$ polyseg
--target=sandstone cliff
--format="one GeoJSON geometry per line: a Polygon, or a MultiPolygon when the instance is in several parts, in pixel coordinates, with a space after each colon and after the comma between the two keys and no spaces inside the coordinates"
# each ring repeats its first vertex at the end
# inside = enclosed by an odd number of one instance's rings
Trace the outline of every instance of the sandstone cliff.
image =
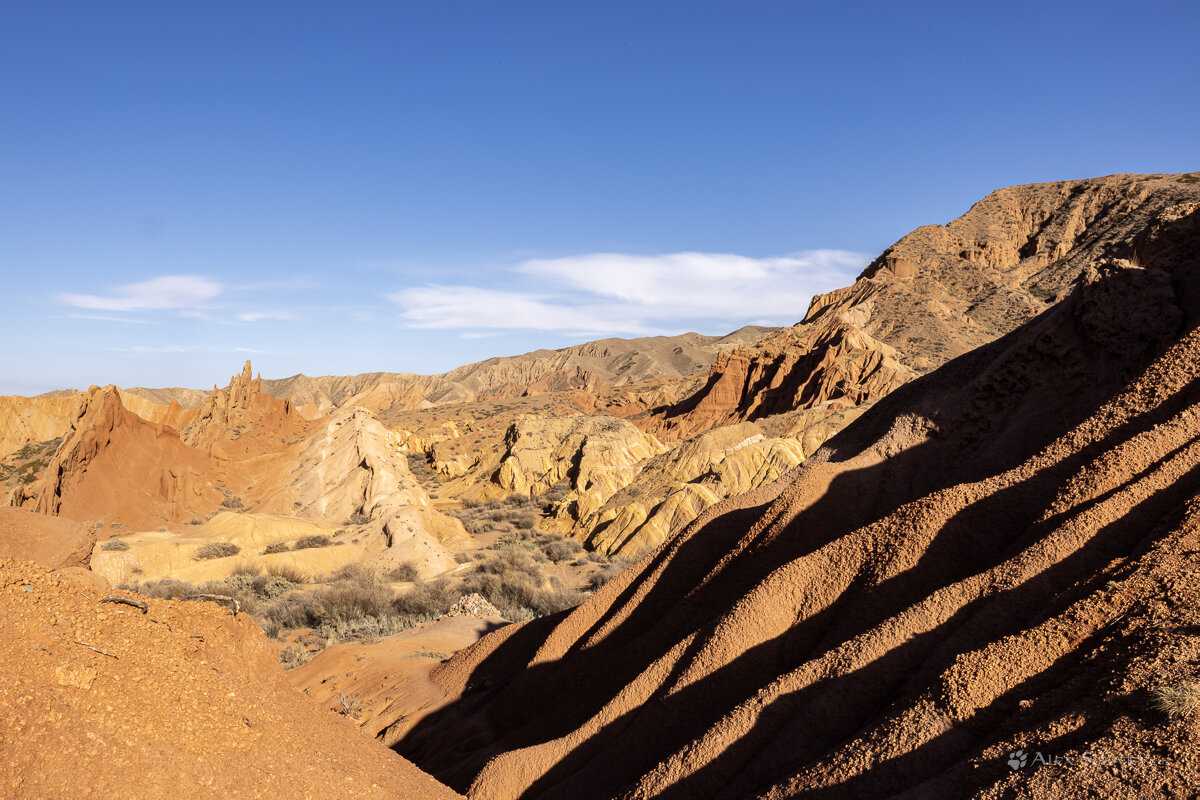
{"type": "Polygon", "coordinates": [[[616,492],[603,499],[602,505],[585,506],[568,497],[555,510],[557,525],[546,526],[583,541],[588,548],[611,556],[637,557],[661,544],[708,508],[727,497],[747,492],[776,480],[805,459],[840,428],[861,414],[862,407],[847,409],[819,408],[791,415],[786,436],[769,436],[755,423],[739,423],[704,432],[641,464],[632,480],[616,492]]]}
{"type": "Polygon", "coordinates": [[[297,413],[290,401],[278,399],[262,392],[262,378],[252,378],[251,363],[246,361],[242,372],[232,378],[227,389],[214,388],[211,394],[197,410],[181,433],[182,441],[191,446],[207,450],[218,457],[230,458],[278,448],[280,442],[291,442],[311,430],[307,420],[297,413]]]}
{"type": "MultiPolygon", "coordinates": [[[[691,332],[677,336],[600,340],[557,350],[540,350],[517,356],[495,358],[462,366],[440,376],[377,372],[348,376],[311,377],[304,375],[261,382],[262,392],[291,402],[304,417],[315,418],[343,406],[358,405],[374,412],[398,411],[482,400],[506,399],[551,392],[576,391],[592,396],[623,392],[627,386],[649,378],[659,382],[702,374],[718,355],[755,342],[773,329],[747,326],[724,336],[705,336],[691,332]]],[[[198,407],[205,398],[194,389],[129,389],[163,406],[173,399],[186,408],[198,407]]]]}

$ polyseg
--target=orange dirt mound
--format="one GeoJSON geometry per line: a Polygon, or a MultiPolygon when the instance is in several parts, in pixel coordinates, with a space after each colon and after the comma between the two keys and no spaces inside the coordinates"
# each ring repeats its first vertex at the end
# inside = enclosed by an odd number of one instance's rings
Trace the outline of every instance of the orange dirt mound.
{"type": "Polygon", "coordinates": [[[363,738],[349,721],[321,709],[288,685],[270,646],[253,621],[209,603],[148,599],[148,614],[130,606],[103,602],[104,594],[25,562],[0,558],[0,612],[8,629],[0,644],[4,678],[0,686],[0,797],[252,798],[452,798],[458,796],[382,746],[363,738]]]}
{"type": "Polygon", "coordinates": [[[0,555],[31,561],[49,569],[69,568],[74,567],[87,568],[96,539],[96,530],[66,519],[50,517],[15,508],[0,508],[0,555]]]}
{"type": "Polygon", "coordinates": [[[1012,333],[892,393],[781,481],[715,507],[569,614],[505,628],[459,654],[432,674],[447,694],[447,705],[415,726],[395,747],[433,774],[478,798],[752,797],[1039,797],[1189,795],[1200,780],[1194,747],[1198,718],[1173,720],[1155,707],[1155,691],[1195,681],[1200,648],[1200,334],[1200,203],[1169,210],[1123,245],[1143,266],[1104,257],[1088,263],[1072,296],[1012,333]]]}

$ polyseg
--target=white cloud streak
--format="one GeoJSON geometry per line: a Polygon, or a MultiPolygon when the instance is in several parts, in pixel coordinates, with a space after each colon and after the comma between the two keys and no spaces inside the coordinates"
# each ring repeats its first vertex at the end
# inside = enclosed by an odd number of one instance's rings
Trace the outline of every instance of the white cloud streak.
{"type": "Polygon", "coordinates": [[[649,256],[609,253],[524,261],[513,270],[516,278],[537,287],[527,291],[436,285],[406,289],[387,296],[402,309],[400,317],[412,328],[472,330],[475,337],[481,329],[558,331],[586,334],[623,334],[648,335],[678,331],[684,321],[736,325],[749,321],[791,324],[802,318],[813,295],[848,284],[871,259],[867,254],[838,250],[815,250],[774,258],[757,259],[739,255],[690,252],[649,256]]]}
{"type": "Polygon", "coordinates": [[[221,284],[200,276],[169,275],[116,287],[109,296],[67,293],[55,295],[58,302],[85,309],[109,311],[156,310],[169,310],[196,307],[220,294],[223,288],[221,284]]]}
{"type": "Polygon", "coordinates": [[[285,311],[251,311],[237,314],[236,318],[240,321],[253,323],[264,320],[292,320],[296,318],[293,313],[285,311]]]}
{"type": "Polygon", "coordinates": [[[66,314],[52,318],[103,321],[132,324],[148,324],[149,320],[133,318],[117,317],[105,315],[91,314],[66,314]]]}
{"type": "Polygon", "coordinates": [[[172,345],[170,346],[135,346],[127,348],[118,348],[116,352],[127,352],[141,354],[167,354],[188,352],[185,347],[172,345]]]}

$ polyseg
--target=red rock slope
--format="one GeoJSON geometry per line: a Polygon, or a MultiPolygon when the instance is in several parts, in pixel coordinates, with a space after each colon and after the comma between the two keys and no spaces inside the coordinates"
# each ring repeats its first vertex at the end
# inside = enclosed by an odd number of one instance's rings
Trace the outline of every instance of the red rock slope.
{"type": "Polygon", "coordinates": [[[853,406],[881,397],[913,377],[1004,334],[1033,317],[1066,292],[1088,263],[1112,255],[1136,256],[1132,240],[1183,203],[1200,201],[1200,185],[1186,176],[1116,175],[1094,179],[1012,187],[995,191],[949,225],[926,225],[905,236],[871,263],[853,285],[815,298],[802,322],[716,360],[706,384],[697,394],[638,420],[639,426],[663,440],[683,439],[710,428],[804,408],[853,406]]]}
{"type": "Polygon", "coordinates": [[[137,527],[155,527],[165,521],[183,519],[195,509],[209,510],[220,506],[221,494],[212,484],[214,466],[209,454],[183,444],[174,428],[148,422],[124,407],[116,387],[93,387],[78,406],[78,416],[40,481],[16,489],[13,504],[38,512],[78,520],[118,520],[137,527]]]}
{"type": "Polygon", "coordinates": [[[320,708],[289,686],[266,638],[247,615],[236,616],[212,603],[149,600],[148,614],[129,606],[100,602],[104,594],[26,563],[0,558],[0,614],[6,621],[6,634],[0,638],[0,664],[4,664],[4,680],[0,682],[0,795],[8,797],[195,798],[453,798],[458,796],[404,760],[362,736],[351,722],[320,708]]]}
{"type": "Polygon", "coordinates": [[[448,703],[409,732],[396,749],[472,798],[935,797],[1186,796],[1200,783],[1200,762],[1193,747],[1196,718],[1173,720],[1155,707],[1155,692],[1200,680],[1200,256],[1200,203],[1187,201],[1165,209],[1127,243],[1145,268],[1118,259],[1091,262],[1072,297],[1008,335],[890,394],[782,481],[716,506],[568,615],[505,628],[455,657],[435,672],[448,703]],[[1038,766],[1034,753],[1071,759],[1073,766],[1038,766]]]}

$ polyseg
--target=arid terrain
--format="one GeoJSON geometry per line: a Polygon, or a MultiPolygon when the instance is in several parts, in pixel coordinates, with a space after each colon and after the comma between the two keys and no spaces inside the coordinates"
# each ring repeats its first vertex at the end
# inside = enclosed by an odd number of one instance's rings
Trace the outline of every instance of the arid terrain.
{"type": "Polygon", "coordinates": [[[712,797],[1183,797],[1200,784],[1200,610],[1200,175],[1120,175],[998,189],[949,224],[921,226],[878,255],[852,285],[815,297],[790,328],[745,327],[726,335],[609,339],[470,364],[441,375],[386,373],[262,380],[248,362],[222,389],[94,387],[0,400],[0,594],[12,622],[0,645],[7,680],[0,687],[0,796],[159,797],[184,784],[203,797],[707,798],[712,797]]]}

